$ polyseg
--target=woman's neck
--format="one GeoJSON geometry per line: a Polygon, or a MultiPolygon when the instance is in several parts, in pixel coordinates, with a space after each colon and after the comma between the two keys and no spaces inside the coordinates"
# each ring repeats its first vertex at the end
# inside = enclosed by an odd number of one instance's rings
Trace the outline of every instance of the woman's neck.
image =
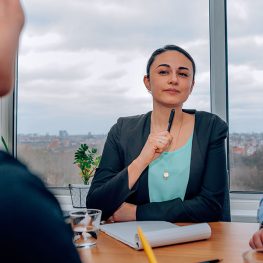
{"type": "MultiPolygon", "coordinates": [[[[166,130],[168,126],[168,122],[171,110],[173,107],[170,108],[166,107],[154,107],[152,112],[151,119],[151,129],[153,132],[157,132],[166,130]]],[[[174,107],[175,111],[174,120],[174,122],[180,122],[182,119],[183,115],[182,108],[180,107],[174,107]]],[[[173,127],[172,125],[172,129],[173,131],[173,127]]]]}

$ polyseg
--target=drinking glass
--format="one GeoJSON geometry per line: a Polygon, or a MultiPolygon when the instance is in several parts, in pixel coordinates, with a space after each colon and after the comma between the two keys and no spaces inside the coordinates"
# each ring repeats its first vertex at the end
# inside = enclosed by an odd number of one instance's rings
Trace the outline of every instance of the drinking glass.
{"type": "Polygon", "coordinates": [[[83,209],[79,210],[75,210],[70,212],[69,214],[70,216],[70,220],[74,235],[73,237],[73,241],[76,247],[80,248],[83,247],[90,247],[96,245],[97,238],[99,233],[99,226],[100,224],[102,211],[97,209],[83,209]]]}

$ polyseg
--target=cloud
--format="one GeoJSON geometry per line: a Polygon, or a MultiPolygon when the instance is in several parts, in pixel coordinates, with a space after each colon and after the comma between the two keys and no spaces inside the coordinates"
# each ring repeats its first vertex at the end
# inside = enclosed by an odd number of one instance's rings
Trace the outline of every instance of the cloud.
{"type": "MultiPolygon", "coordinates": [[[[30,34],[46,34],[52,31],[55,35],[60,35],[59,39],[63,39],[63,49],[69,50],[89,49],[102,50],[107,49],[118,50],[123,49],[128,50],[132,49],[151,50],[156,47],[156,41],[162,45],[169,43],[178,43],[178,41],[190,41],[197,37],[205,37],[203,27],[208,33],[208,25],[207,16],[197,15],[208,10],[208,6],[202,1],[198,3],[191,1],[186,1],[183,4],[179,1],[166,0],[162,2],[162,12],[160,12],[160,3],[148,0],[140,1],[89,1],[88,3],[83,1],[49,1],[43,2],[38,6],[28,4],[28,24],[27,29],[30,34]],[[195,17],[191,15],[194,9],[196,13],[195,17]],[[188,13],[190,19],[186,19],[188,13]],[[186,2],[192,4],[187,6],[186,2]],[[180,12],[183,8],[184,12],[180,12]]],[[[60,48],[56,44],[55,48],[60,48]]]]}
{"type": "MultiPolygon", "coordinates": [[[[35,132],[44,134],[48,132],[53,133],[61,129],[67,129],[72,133],[83,133],[90,131],[105,134],[119,116],[123,116],[143,113],[151,109],[151,97],[147,92],[142,81],[147,61],[153,51],[166,44],[178,44],[188,50],[195,60],[197,68],[196,83],[192,94],[184,107],[210,111],[210,62],[208,2],[204,0],[197,1],[187,0],[183,1],[175,0],[154,1],[148,0],[141,1],[105,0],[88,1],[84,0],[54,0],[36,1],[24,0],[27,20],[21,40],[19,55],[19,132],[30,133],[35,132]]],[[[263,58],[263,33],[261,27],[261,14],[263,7],[263,1],[253,1],[253,5],[244,0],[228,2],[228,25],[229,93],[231,129],[245,131],[249,127],[242,124],[251,121],[250,129],[262,129],[261,111],[263,58]],[[261,124],[252,124],[253,119],[261,124]]]]}
{"type": "Polygon", "coordinates": [[[126,75],[126,71],[122,70],[118,70],[116,71],[116,70],[109,73],[102,75],[101,78],[107,80],[113,80],[121,78],[125,76],[126,75]]]}
{"type": "Polygon", "coordinates": [[[253,5],[251,5],[251,2],[244,0],[237,0],[235,1],[228,1],[227,5],[228,19],[228,29],[230,38],[234,37],[239,36],[247,37],[256,35],[260,33],[262,34],[262,28],[261,24],[262,16],[263,3],[261,0],[257,0],[253,1],[253,5]]]}

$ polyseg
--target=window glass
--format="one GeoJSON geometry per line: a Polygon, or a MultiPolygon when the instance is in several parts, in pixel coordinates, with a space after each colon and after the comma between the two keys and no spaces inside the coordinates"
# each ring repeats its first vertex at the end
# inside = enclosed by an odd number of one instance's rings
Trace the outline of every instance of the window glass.
{"type": "Polygon", "coordinates": [[[131,1],[115,0],[100,0],[96,1],[80,0],[24,0],[27,20],[21,41],[19,60],[18,117],[18,157],[22,160],[47,183],[51,186],[64,186],[68,184],[81,182],[78,168],[73,164],[74,158],[74,153],[81,143],[86,143],[102,152],[107,133],[118,117],[145,113],[151,110],[151,97],[144,86],[143,81],[147,61],[152,51],[166,44],[177,44],[188,50],[195,60],[197,67],[196,83],[192,94],[184,108],[194,108],[210,111],[209,83],[209,37],[208,0],[188,1],[166,0],[162,1],[140,0],[131,1]]]}
{"type": "Polygon", "coordinates": [[[230,133],[230,166],[231,190],[263,191],[263,109],[262,105],[263,91],[263,80],[262,76],[263,72],[263,40],[262,15],[263,2],[260,0],[255,0],[252,5],[251,2],[243,0],[228,0],[228,56],[229,65],[228,69],[229,89],[229,111],[230,133]]]}

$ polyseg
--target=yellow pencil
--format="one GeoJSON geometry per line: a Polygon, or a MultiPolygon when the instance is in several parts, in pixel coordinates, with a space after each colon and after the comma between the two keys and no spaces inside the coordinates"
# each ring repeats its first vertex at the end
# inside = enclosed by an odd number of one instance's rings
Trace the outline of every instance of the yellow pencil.
{"type": "Polygon", "coordinates": [[[138,229],[138,235],[141,241],[146,254],[150,263],[158,263],[151,247],[148,241],[143,233],[142,229],[139,226],[138,229]]]}

